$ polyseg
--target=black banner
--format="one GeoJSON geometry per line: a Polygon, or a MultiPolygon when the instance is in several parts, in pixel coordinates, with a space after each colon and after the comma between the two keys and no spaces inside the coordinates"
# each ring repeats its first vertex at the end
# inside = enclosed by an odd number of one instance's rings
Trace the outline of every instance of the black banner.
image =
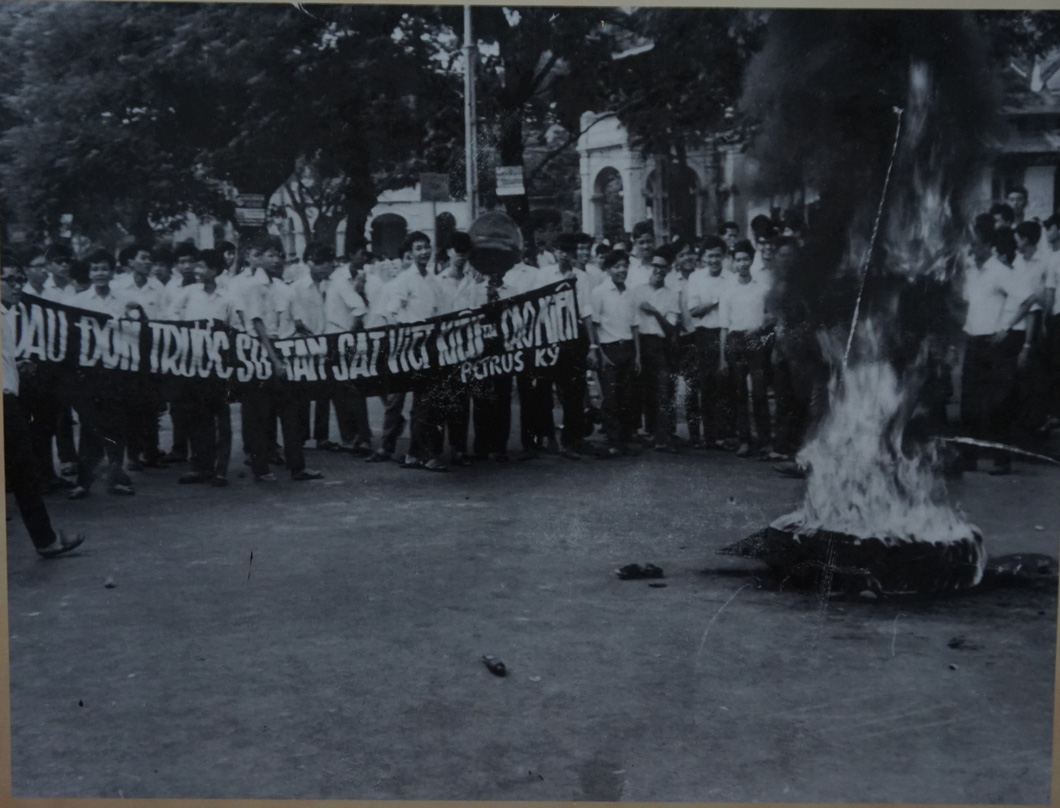
{"type": "MultiPolygon", "coordinates": [[[[292,383],[355,382],[397,390],[426,375],[442,375],[463,383],[525,372],[545,373],[559,364],[562,346],[578,338],[578,314],[574,282],[563,281],[483,307],[436,317],[425,321],[315,336],[273,340],[273,345],[285,364],[287,381],[292,383]]],[[[272,378],[274,369],[259,339],[218,322],[141,321],[115,318],[23,294],[18,310],[18,359],[60,364],[71,368],[189,379],[219,379],[240,384],[272,378]]]]}

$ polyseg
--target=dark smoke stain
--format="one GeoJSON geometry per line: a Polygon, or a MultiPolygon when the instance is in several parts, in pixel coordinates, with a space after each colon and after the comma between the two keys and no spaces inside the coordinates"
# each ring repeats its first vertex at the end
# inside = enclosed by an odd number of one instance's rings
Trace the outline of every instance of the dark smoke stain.
{"type": "MultiPolygon", "coordinates": [[[[923,149],[933,148],[943,194],[959,208],[986,155],[986,144],[998,125],[996,80],[985,62],[986,49],[971,13],[919,10],[916,15],[895,11],[796,10],[772,12],[765,47],[750,65],[741,108],[755,122],[757,133],[750,153],[758,165],[750,190],[763,195],[792,193],[808,186],[821,196],[811,213],[806,244],[785,278],[778,279],[781,315],[792,328],[847,330],[860,282],[861,254],[851,267],[851,245],[868,245],[894,143],[897,108],[909,106],[910,64],[916,61],[930,66],[934,86],[923,149]]],[[[874,249],[863,307],[866,317],[893,310],[895,305],[884,239],[874,249]]],[[[912,176],[926,155],[907,152],[896,163],[883,219],[918,202],[912,176]]],[[[959,215],[952,224],[954,243],[963,223],[959,215]]]]}

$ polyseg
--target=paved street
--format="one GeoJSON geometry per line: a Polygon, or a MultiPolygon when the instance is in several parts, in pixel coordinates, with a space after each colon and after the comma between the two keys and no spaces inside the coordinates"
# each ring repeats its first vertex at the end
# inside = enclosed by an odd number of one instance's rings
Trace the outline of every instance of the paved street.
{"type": "MultiPolygon", "coordinates": [[[[15,796],[703,801],[1047,802],[1049,796],[1056,612],[1055,592],[999,591],[922,604],[831,601],[760,585],[747,573],[755,564],[715,555],[722,545],[752,532],[799,501],[802,483],[777,477],[766,464],[714,452],[575,463],[554,457],[434,474],[368,465],[343,455],[309,452],[310,463],[327,471],[324,482],[259,485],[237,478],[227,490],[175,485],[175,471],[136,474],[137,497],[96,495],[80,504],[49,498],[57,525],[87,530],[90,539],[76,556],[48,563],[38,560],[17,516],[7,524],[13,779],[15,796]],[[649,561],[664,567],[666,588],[615,578],[616,566],[649,561]],[[479,659],[488,652],[505,661],[508,677],[491,676],[479,659]]],[[[951,488],[995,554],[1057,551],[1059,470],[1020,464],[1012,478],[971,475],[951,488]]]]}

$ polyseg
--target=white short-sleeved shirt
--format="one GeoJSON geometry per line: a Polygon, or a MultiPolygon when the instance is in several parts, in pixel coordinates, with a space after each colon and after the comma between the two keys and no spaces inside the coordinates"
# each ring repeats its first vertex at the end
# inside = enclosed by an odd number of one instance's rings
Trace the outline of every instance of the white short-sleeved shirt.
{"type": "Polygon", "coordinates": [[[641,335],[665,336],[665,332],[654,316],[640,310],[640,305],[646,302],[655,307],[671,325],[677,325],[680,315],[680,304],[678,292],[664,285],[656,290],[649,283],[630,290],[633,315],[632,325],[636,327],[641,335]]]}
{"type": "Polygon", "coordinates": [[[726,276],[724,269],[718,276],[712,276],[708,270],[699,270],[690,276],[688,284],[688,310],[690,311],[704,305],[715,305],[712,309],[700,317],[690,317],[694,328],[714,329],[722,327],[721,316],[721,303],[729,286],[735,281],[731,276],[726,276]]]}
{"type": "MultiPolygon", "coordinates": [[[[1007,294],[1001,317],[1002,327],[1006,327],[1026,300],[1042,291],[1044,284],[1043,270],[1039,262],[1035,261],[1028,262],[1018,255],[1012,268],[1001,265],[1007,272],[1005,289],[1007,294]]],[[[1016,331],[1025,331],[1027,327],[1027,318],[1025,317],[1010,328],[1016,331]]],[[[995,256],[990,261],[997,260],[995,256]]]]}
{"type": "Polygon", "coordinates": [[[357,317],[364,317],[369,312],[364,300],[355,288],[355,281],[350,276],[348,268],[335,271],[329,279],[325,295],[324,307],[326,332],[333,333],[350,331],[357,317]]]}
{"type": "Polygon", "coordinates": [[[640,259],[631,255],[629,258],[629,268],[627,273],[626,284],[627,288],[634,289],[642,285],[648,284],[653,270],[650,262],[645,263],[640,259]]]}
{"type": "Polygon", "coordinates": [[[142,288],[136,284],[134,274],[130,272],[116,277],[110,285],[128,300],[126,301],[140,305],[149,319],[162,319],[167,312],[163,307],[163,295],[166,287],[155,278],[148,277],[142,288]]]}
{"type": "Polygon", "coordinates": [[[182,310],[180,319],[188,321],[215,320],[230,325],[234,324],[234,315],[233,304],[226,291],[217,286],[213,292],[207,292],[203,284],[195,284],[186,288],[182,298],[182,310]]]}
{"type": "Polygon", "coordinates": [[[561,272],[557,267],[541,271],[541,277],[538,288],[565,280],[574,280],[576,285],[576,298],[580,316],[584,317],[591,309],[590,295],[592,284],[585,272],[574,268],[569,275],[561,272]]]}
{"type": "MultiPolygon", "coordinates": [[[[1060,284],[1060,249],[1055,250],[1047,244],[1043,244],[1039,249],[1046,267],[1044,283],[1045,287],[1051,289],[1056,290],[1060,284]]],[[[1060,314],[1060,293],[1054,296],[1053,304],[1052,315],[1060,314]]]]}
{"type": "Polygon", "coordinates": [[[766,298],[769,288],[753,280],[743,284],[737,279],[728,285],[721,300],[721,327],[738,332],[754,331],[765,325],[766,298]]]}
{"type": "Polygon", "coordinates": [[[73,305],[74,298],[78,294],[75,283],[71,280],[65,286],[61,288],[56,285],[53,278],[49,277],[45,284],[42,294],[42,298],[54,302],[66,305],[73,305]]]}
{"type": "Polygon", "coordinates": [[[632,339],[633,310],[630,286],[626,283],[624,291],[619,290],[609,276],[605,281],[592,290],[590,297],[590,309],[592,320],[596,326],[598,339],[601,344],[608,344],[632,339]]]}
{"type": "Polygon", "coordinates": [[[442,307],[439,313],[451,313],[481,307],[487,302],[487,280],[477,278],[470,273],[466,273],[459,278],[454,277],[450,271],[438,277],[439,285],[442,295],[442,307]]]}
{"type": "Polygon", "coordinates": [[[87,290],[78,293],[71,304],[79,308],[119,318],[126,317],[126,298],[111,287],[106,295],[100,295],[94,286],[90,286],[87,290]]]}
{"type": "Polygon", "coordinates": [[[17,347],[16,328],[17,309],[0,305],[0,327],[2,327],[2,373],[3,393],[17,396],[19,392],[19,375],[16,358],[17,347]]]}
{"type": "Polygon", "coordinates": [[[417,267],[413,266],[404,271],[386,285],[381,292],[384,299],[381,313],[390,322],[416,322],[430,318],[438,314],[443,304],[442,295],[435,277],[429,273],[421,275],[417,267]]]}
{"type": "Polygon", "coordinates": [[[680,316],[679,321],[683,332],[691,332],[693,328],[687,305],[688,299],[687,290],[690,277],[695,274],[695,270],[687,277],[683,276],[680,271],[673,270],[665,277],[665,282],[667,287],[674,290],[678,296],[680,312],[680,316]]]}
{"type": "Polygon", "coordinates": [[[510,288],[518,290],[515,294],[525,293],[539,287],[541,283],[541,271],[524,263],[520,262],[507,271],[503,278],[503,283],[510,288]]]}
{"type": "Polygon", "coordinates": [[[1007,289],[1006,284],[1010,283],[1011,270],[995,258],[987,259],[981,269],[973,266],[966,272],[963,296],[968,305],[963,331],[970,336],[979,336],[992,335],[1003,329],[1002,314],[1006,307],[1007,289]]]}
{"type": "Polygon", "coordinates": [[[309,273],[289,284],[291,299],[291,311],[293,319],[300,322],[314,334],[318,335],[325,333],[327,323],[325,309],[326,292],[330,283],[329,279],[316,284],[309,273]]]}

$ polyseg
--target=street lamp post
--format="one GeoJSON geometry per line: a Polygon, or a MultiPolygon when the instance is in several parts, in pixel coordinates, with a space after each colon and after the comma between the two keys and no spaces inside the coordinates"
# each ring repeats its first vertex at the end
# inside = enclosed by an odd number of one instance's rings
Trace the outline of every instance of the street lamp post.
{"type": "Polygon", "coordinates": [[[464,79],[465,97],[464,102],[465,126],[466,197],[469,209],[469,222],[474,221],[477,211],[477,174],[475,100],[474,93],[474,76],[476,51],[472,34],[470,5],[464,5],[464,32],[465,74],[464,79]]]}

